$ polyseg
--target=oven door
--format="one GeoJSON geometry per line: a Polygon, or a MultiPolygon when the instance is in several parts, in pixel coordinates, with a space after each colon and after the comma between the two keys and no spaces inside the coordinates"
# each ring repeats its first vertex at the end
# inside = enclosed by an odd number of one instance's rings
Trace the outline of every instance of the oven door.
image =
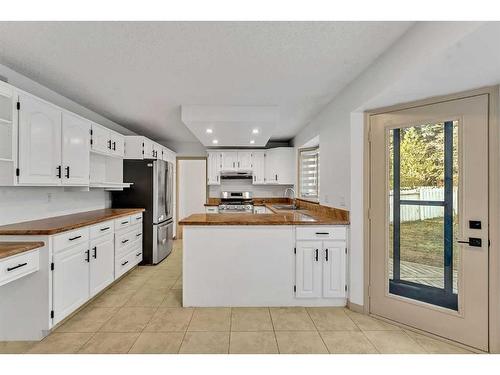
{"type": "Polygon", "coordinates": [[[167,221],[160,224],[153,225],[153,264],[157,264],[167,257],[171,253],[173,246],[173,221],[167,221]]]}

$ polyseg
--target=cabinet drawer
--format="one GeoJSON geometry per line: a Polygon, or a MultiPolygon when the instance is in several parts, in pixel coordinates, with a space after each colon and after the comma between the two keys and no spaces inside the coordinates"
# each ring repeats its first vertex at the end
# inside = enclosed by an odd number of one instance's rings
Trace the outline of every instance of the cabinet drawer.
{"type": "Polygon", "coordinates": [[[27,252],[19,255],[6,258],[0,261],[0,286],[8,283],[39,270],[39,251],[37,248],[36,250],[27,252]]]}
{"type": "Polygon", "coordinates": [[[130,252],[121,258],[116,260],[115,265],[115,279],[119,278],[121,276],[137,264],[135,260],[136,256],[135,257],[135,252],[130,252]]]}
{"type": "Polygon", "coordinates": [[[116,231],[129,227],[131,223],[131,217],[129,216],[125,216],[114,220],[114,227],[116,231]]]}
{"type": "Polygon", "coordinates": [[[346,232],[346,227],[342,226],[337,226],[333,227],[331,226],[308,227],[302,226],[297,226],[296,231],[296,239],[299,240],[345,240],[347,235],[346,232]]]}
{"type": "Polygon", "coordinates": [[[93,239],[101,236],[110,234],[114,233],[114,222],[111,220],[105,222],[99,223],[90,227],[90,238],[93,239]]]}
{"type": "Polygon", "coordinates": [[[115,251],[119,252],[119,250],[129,246],[135,239],[135,232],[131,231],[127,231],[127,232],[115,235],[115,251]]]}
{"type": "Polygon", "coordinates": [[[134,224],[138,223],[142,223],[143,219],[143,217],[142,213],[138,213],[138,214],[131,215],[131,223],[134,224]]]}
{"type": "Polygon", "coordinates": [[[53,248],[55,252],[59,251],[77,244],[88,242],[89,238],[89,226],[84,228],[78,229],[54,236],[53,241],[53,248]]]}

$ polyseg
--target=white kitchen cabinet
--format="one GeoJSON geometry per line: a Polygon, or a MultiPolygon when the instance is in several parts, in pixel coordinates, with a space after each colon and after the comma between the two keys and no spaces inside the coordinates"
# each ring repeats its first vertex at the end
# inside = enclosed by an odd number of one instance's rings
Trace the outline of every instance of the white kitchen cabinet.
{"type": "Polygon", "coordinates": [[[296,297],[301,298],[317,298],[321,297],[322,291],[322,263],[320,257],[320,252],[322,248],[322,241],[297,241],[296,246],[296,297]]]}
{"type": "Polygon", "coordinates": [[[53,277],[53,309],[54,313],[53,324],[55,325],[71,313],[88,300],[89,296],[89,269],[90,255],[88,242],[56,252],[53,257],[54,266],[53,277]]]}
{"type": "Polygon", "coordinates": [[[251,171],[252,169],[252,152],[250,151],[238,151],[237,156],[237,166],[239,171],[251,171]]]}
{"type": "Polygon", "coordinates": [[[322,250],[323,248],[323,297],[328,298],[337,298],[345,297],[346,292],[345,288],[346,282],[346,243],[342,241],[323,241],[322,250]]]}
{"type": "Polygon", "coordinates": [[[110,137],[109,130],[102,126],[95,124],[91,124],[91,150],[98,153],[105,154],[109,154],[111,147],[111,141],[110,137]]]}
{"type": "Polygon", "coordinates": [[[208,185],[220,185],[220,177],[221,165],[222,161],[220,152],[208,152],[207,165],[207,181],[208,185]]]}
{"type": "Polygon", "coordinates": [[[265,152],[263,151],[253,151],[252,154],[252,164],[253,184],[265,184],[265,152]]]}
{"type": "Polygon", "coordinates": [[[171,160],[173,155],[175,159],[175,153],[163,146],[145,137],[141,136],[125,136],[125,151],[124,155],[125,159],[161,159],[165,160],[174,161],[176,160],[171,160]],[[165,159],[165,154],[171,154],[165,159]]]}
{"type": "Polygon", "coordinates": [[[266,151],[265,162],[265,166],[266,184],[292,185],[295,183],[294,162],[294,158],[295,152],[293,147],[280,147],[278,148],[270,149],[266,151]]]}
{"type": "Polygon", "coordinates": [[[59,185],[62,174],[61,157],[61,121],[62,111],[59,109],[43,101],[22,93],[19,97],[19,141],[18,180],[18,184],[35,185],[59,185]]]}
{"type": "Polygon", "coordinates": [[[110,131],[109,135],[111,148],[110,146],[110,155],[123,158],[124,156],[125,139],[123,135],[120,134],[113,131],[110,131]]]}
{"type": "Polygon", "coordinates": [[[225,152],[221,152],[222,170],[223,171],[237,171],[238,169],[238,152],[234,151],[223,151],[225,152]]]}
{"type": "Polygon", "coordinates": [[[63,172],[62,181],[62,185],[69,185],[84,186],[89,184],[90,143],[90,124],[82,118],[67,112],[63,112],[62,117],[62,161],[61,163],[63,172]]]}
{"type": "Polygon", "coordinates": [[[92,297],[114,281],[114,243],[113,234],[109,234],[92,240],[90,241],[90,273],[89,278],[90,292],[90,297],[92,297]]]}

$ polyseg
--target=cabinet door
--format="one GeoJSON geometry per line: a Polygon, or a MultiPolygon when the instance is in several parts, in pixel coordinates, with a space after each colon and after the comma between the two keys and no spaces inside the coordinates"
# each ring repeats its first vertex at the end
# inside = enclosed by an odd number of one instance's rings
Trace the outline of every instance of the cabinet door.
{"type": "Polygon", "coordinates": [[[208,170],[207,177],[208,185],[220,185],[220,166],[221,168],[220,153],[218,152],[209,152],[208,154],[207,165],[208,170]]]}
{"type": "Polygon", "coordinates": [[[143,144],[144,158],[147,159],[154,159],[154,143],[150,140],[146,138],[143,139],[143,144]]]}
{"type": "Polygon", "coordinates": [[[103,127],[96,124],[92,124],[92,141],[91,150],[99,153],[108,154],[110,151],[110,134],[109,130],[103,127]]]}
{"type": "Polygon", "coordinates": [[[238,157],[237,166],[238,170],[245,171],[251,171],[252,169],[252,152],[248,151],[250,152],[238,152],[238,157]]]}
{"type": "Polygon", "coordinates": [[[278,175],[276,171],[276,167],[275,156],[276,155],[275,151],[271,149],[265,152],[265,183],[268,184],[277,184],[278,182],[278,175]]]}
{"type": "Polygon", "coordinates": [[[235,171],[237,170],[238,154],[237,152],[230,151],[228,152],[223,152],[221,153],[222,157],[222,170],[225,171],[235,171]]]}
{"type": "Polygon", "coordinates": [[[90,297],[94,296],[102,290],[112,282],[114,281],[114,247],[113,234],[90,241],[90,297]]]}
{"type": "Polygon", "coordinates": [[[60,185],[59,171],[61,164],[61,111],[50,105],[27,95],[19,95],[20,106],[19,115],[19,166],[20,172],[18,180],[20,184],[60,185]]]}
{"type": "Polygon", "coordinates": [[[70,248],[54,254],[53,291],[53,302],[54,318],[53,325],[59,322],[88,300],[89,296],[89,258],[89,250],[88,243],[84,243],[70,248]]]}
{"type": "Polygon", "coordinates": [[[323,264],[323,297],[328,298],[342,298],[346,296],[346,249],[346,243],[343,241],[324,241],[322,254],[323,264]]]}
{"type": "Polygon", "coordinates": [[[322,264],[321,254],[322,248],[322,241],[297,241],[296,246],[296,298],[316,298],[321,297],[322,291],[322,282],[321,278],[322,264]]]}
{"type": "Polygon", "coordinates": [[[295,182],[295,175],[294,171],[295,165],[295,152],[293,148],[289,147],[283,147],[272,150],[273,173],[275,179],[275,183],[283,185],[293,185],[295,182]]]}
{"type": "Polygon", "coordinates": [[[125,141],[124,137],[120,134],[114,132],[110,132],[111,148],[111,154],[118,157],[124,157],[124,153],[125,141]]]}
{"type": "Polygon", "coordinates": [[[62,183],[65,185],[89,185],[90,141],[90,124],[85,120],[69,113],[64,112],[62,116],[62,168],[63,172],[62,183]]]}
{"type": "Polygon", "coordinates": [[[253,180],[253,184],[264,184],[265,182],[265,156],[264,158],[265,153],[262,151],[254,151],[252,154],[252,166],[253,180]]]}

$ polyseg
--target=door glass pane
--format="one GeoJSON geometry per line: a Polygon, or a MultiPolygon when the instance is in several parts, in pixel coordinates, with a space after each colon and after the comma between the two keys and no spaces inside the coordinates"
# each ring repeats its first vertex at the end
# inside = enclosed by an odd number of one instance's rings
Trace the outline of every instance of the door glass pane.
{"type": "Polygon", "coordinates": [[[389,257],[388,261],[390,293],[457,310],[458,302],[458,271],[459,254],[455,239],[458,233],[458,122],[447,122],[429,124],[390,130],[388,147],[389,155],[389,257]]]}

